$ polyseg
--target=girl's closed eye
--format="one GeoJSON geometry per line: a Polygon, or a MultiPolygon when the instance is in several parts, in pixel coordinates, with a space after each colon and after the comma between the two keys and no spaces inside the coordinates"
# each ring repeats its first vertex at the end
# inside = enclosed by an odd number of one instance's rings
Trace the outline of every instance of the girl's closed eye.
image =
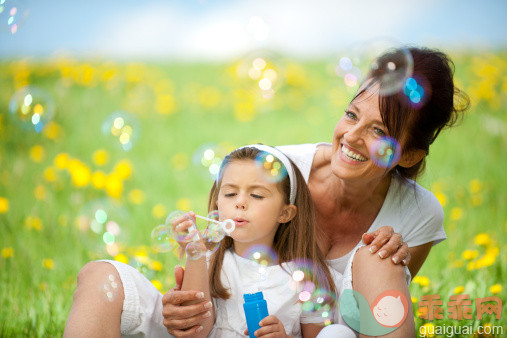
{"type": "Polygon", "coordinates": [[[251,194],[251,196],[257,199],[263,199],[264,197],[264,196],[257,194],[251,194]]]}
{"type": "Polygon", "coordinates": [[[236,195],[236,193],[225,193],[224,196],[227,197],[232,197],[236,195]]]}

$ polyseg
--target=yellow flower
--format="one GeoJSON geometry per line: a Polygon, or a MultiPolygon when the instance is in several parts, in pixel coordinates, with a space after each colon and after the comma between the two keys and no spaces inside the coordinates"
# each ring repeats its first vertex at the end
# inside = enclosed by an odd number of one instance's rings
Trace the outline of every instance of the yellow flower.
{"type": "Polygon", "coordinates": [[[500,293],[502,290],[502,285],[498,284],[496,284],[490,287],[490,292],[494,294],[500,293]]]}
{"type": "Polygon", "coordinates": [[[111,174],[107,176],[105,186],[106,191],[108,195],[114,198],[119,198],[121,195],[123,188],[123,183],[121,179],[118,175],[114,174],[111,174]]]}
{"type": "Polygon", "coordinates": [[[130,177],[132,173],[133,169],[132,168],[132,163],[128,160],[120,160],[122,161],[118,162],[114,169],[115,174],[121,179],[126,179],[130,177]]]}
{"type": "Polygon", "coordinates": [[[6,259],[14,256],[14,249],[11,247],[6,247],[1,250],[1,254],[3,258],[7,258],[6,259]]]}
{"type": "Polygon", "coordinates": [[[465,288],[462,286],[457,286],[456,288],[455,286],[454,293],[456,294],[460,294],[464,292],[465,288]]]}
{"type": "Polygon", "coordinates": [[[105,187],[106,181],[106,176],[104,172],[100,171],[95,171],[92,176],[92,185],[93,185],[95,189],[102,189],[105,187]]]}
{"type": "Polygon", "coordinates": [[[461,208],[457,207],[451,209],[451,213],[450,217],[452,221],[456,221],[462,218],[463,216],[463,210],[461,208]]]}
{"type": "Polygon", "coordinates": [[[52,140],[57,140],[62,134],[62,128],[55,122],[50,122],[43,131],[44,136],[52,140]]]}
{"type": "Polygon", "coordinates": [[[482,183],[480,180],[476,179],[469,181],[469,189],[472,194],[475,194],[482,190],[482,183]]]}
{"type": "Polygon", "coordinates": [[[430,282],[428,278],[424,276],[417,276],[413,279],[413,283],[420,284],[418,285],[425,287],[423,286],[428,286],[430,282]]]}
{"type": "Polygon", "coordinates": [[[153,207],[152,212],[153,216],[158,219],[165,217],[167,212],[165,207],[161,204],[157,204],[153,207]]]}
{"type": "Polygon", "coordinates": [[[191,200],[187,198],[181,198],[177,201],[176,206],[178,210],[187,211],[191,209],[192,205],[191,200]]]}
{"type": "Polygon", "coordinates": [[[473,206],[478,206],[482,204],[483,202],[483,196],[480,194],[476,194],[472,196],[471,201],[473,206]]]}
{"type": "Polygon", "coordinates": [[[434,337],[435,329],[435,327],[433,323],[427,323],[423,325],[420,328],[419,332],[421,333],[421,337],[434,337]]]}
{"type": "Polygon", "coordinates": [[[123,263],[128,264],[129,260],[128,260],[127,256],[126,256],[123,254],[119,254],[115,256],[114,259],[115,260],[123,263]]]}
{"type": "Polygon", "coordinates": [[[477,250],[465,250],[462,254],[463,259],[468,260],[476,258],[478,255],[479,254],[477,250]]]}
{"type": "Polygon", "coordinates": [[[457,267],[458,268],[463,266],[463,261],[461,260],[458,260],[454,261],[454,262],[452,266],[454,267],[457,267]]]}
{"type": "Polygon", "coordinates": [[[96,165],[101,166],[105,165],[108,161],[109,159],[109,155],[107,151],[103,149],[98,149],[100,150],[96,150],[93,154],[93,161],[96,165]]]}
{"type": "Polygon", "coordinates": [[[44,176],[47,181],[52,182],[56,181],[57,178],[55,168],[53,167],[47,167],[44,171],[44,176]]]}
{"type": "Polygon", "coordinates": [[[0,214],[8,212],[10,207],[9,201],[8,199],[4,197],[0,197],[0,214]]]}
{"type": "Polygon", "coordinates": [[[158,261],[153,261],[152,266],[153,264],[153,270],[157,271],[161,271],[163,267],[162,263],[158,261]]]}
{"type": "Polygon", "coordinates": [[[477,235],[476,235],[474,240],[475,242],[475,244],[480,245],[487,246],[491,244],[491,239],[487,233],[481,233],[477,235]]]}
{"type": "Polygon", "coordinates": [[[447,203],[447,199],[446,195],[440,192],[436,192],[438,193],[435,193],[436,198],[437,198],[442,206],[442,208],[443,206],[444,208],[447,203]]]}
{"type": "Polygon", "coordinates": [[[64,153],[60,153],[55,157],[54,162],[55,166],[59,169],[64,169],[68,166],[70,159],[68,154],[64,153]]]}
{"type": "Polygon", "coordinates": [[[38,231],[40,231],[43,229],[43,225],[42,221],[39,217],[29,216],[28,216],[25,221],[25,225],[27,229],[32,229],[32,228],[38,231]]]}
{"type": "Polygon", "coordinates": [[[134,204],[141,204],[143,203],[145,199],[145,195],[144,192],[139,189],[135,189],[131,191],[130,190],[128,197],[130,201],[134,204]]]}
{"type": "Polygon", "coordinates": [[[162,115],[167,115],[173,113],[176,107],[174,98],[172,95],[168,94],[163,94],[165,95],[158,95],[156,99],[155,106],[156,112],[162,115]]]}
{"type": "Polygon", "coordinates": [[[414,304],[418,302],[418,299],[417,298],[412,296],[411,299],[412,303],[414,304]]]}
{"type": "Polygon", "coordinates": [[[54,267],[54,261],[51,259],[43,259],[42,262],[42,266],[47,269],[53,269],[54,267]]]}
{"type": "Polygon", "coordinates": [[[187,168],[188,167],[189,159],[188,155],[184,153],[180,152],[181,153],[178,153],[173,156],[171,161],[173,166],[176,170],[183,170],[187,168]]]}
{"type": "Polygon", "coordinates": [[[72,160],[74,161],[71,161],[70,174],[71,172],[72,183],[77,187],[84,187],[88,185],[90,183],[91,179],[91,171],[87,166],[76,160],[72,160]]]}
{"type": "Polygon", "coordinates": [[[474,262],[470,261],[472,262],[468,262],[467,265],[467,270],[470,271],[474,270],[475,269],[475,265],[474,262]]]}
{"type": "Polygon", "coordinates": [[[151,280],[151,282],[155,287],[157,290],[161,291],[162,289],[162,283],[158,280],[151,280]]]}
{"type": "Polygon", "coordinates": [[[35,162],[40,162],[43,160],[45,153],[44,149],[42,146],[38,145],[35,145],[31,147],[29,152],[30,156],[31,159],[35,162]]]}
{"type": "Polygon", "coordinates": [[[44,200],[46,197],[46,190],[44,186],[42,185],[38,185],[34,190],[34,194],[36,199],[39,200],[44,200]]]}
{"type": "Polygon", "coordinates": [[[47,288],[47,284],[44,282],[39,284],[39,289],[43,291],[45,291],[47,288]]]}

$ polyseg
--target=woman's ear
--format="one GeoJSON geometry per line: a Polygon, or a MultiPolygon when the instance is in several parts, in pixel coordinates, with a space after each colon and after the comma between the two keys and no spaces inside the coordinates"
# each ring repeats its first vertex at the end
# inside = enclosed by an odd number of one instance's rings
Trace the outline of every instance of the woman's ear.
{"type": "Polygon", "coordinates": [[[420,162],[426,155],[428,153],[424,150],[420,149],[412,149],[414,150],[405,151],[403,152],[401,157],[397,165],[399,165],[402,167],[409,168],[420,162]]]}
{"type": "Polygon", "coordinates": [[[297,212],[297,207],[294,205],[285,205],[282,210],[278,219],[278,222],[281,223],[286,223],[292,220],[295,216],[297,212]]]}

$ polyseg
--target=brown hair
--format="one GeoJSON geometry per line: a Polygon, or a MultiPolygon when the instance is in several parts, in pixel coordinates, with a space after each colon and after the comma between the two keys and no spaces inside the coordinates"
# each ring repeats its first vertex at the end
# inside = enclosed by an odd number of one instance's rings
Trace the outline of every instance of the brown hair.
{"type": "MultiPolygon", "coordinates": [[[[462,112],[468,109],[470,101],[467,95],[455,86],[453,81],[454,69],[454,63],[447,55],[439,51],[426,48],[419,48],[412,47],[391,50],[379,57],[376,61],[376,66],[368,75],[366,79],[369,83],[353,97],[353,101],[374,85],[379,83],[379,108],[382,120],[388,131],[389,135],[397,140],[403,146],[402,151],[421,149],[429,153],[429,147],[444,128],[453,126],[462,116],[462,112]],[[424,90],[425,96],[419,105],[413,105],[403,91],[404,88],[392,94],[383,94],[383,88],[387,84],[381,80],[386,76],[389,63],[403,63],[402,58],[409,52],[413,60],[413,77],[420,82],[424,90]]],[[[425,170],[425,156],[420,162],[408,168],[397,165],[391,172],[407,179],[415,179],[425,170]]]]}
{"type": "MultiPolygon", "coordinates": [[[[297,182],[297,194],[295,200],[297,211],[296,215],[291,221],[279,225],[274,238],[273,248],[278,256],[279,264],[295,260],[305,262],[304,270],[310,272],[307,280],[314,283],[316,287],[335,292],[335,286],[329,269],[325,261],[324,256],[317,245],[317,229],[315,219],[313,202],[308,188],[300,171],[292,162],[297,182]]],[[[233,238],[226,236],[220,243],[219,247],[212,257],[210,265],[210,289],[212,297],[227,299],[231,296],[228,291],[222,284],[220,276],[224,256],[227,250],[233,247],[233,238]]],[[[251,147],[246,147],[235,150],[225,158],[221,170],[233,161],[248,160],[254,160],[261,150],[251,147]]],[[[218,181],[214,183],[210,193],[208,207],[209,211],[217,209],[217,201],[221,183],[221,177],[218,181]]],[[[285,199],[285,203],[289,205],[290,183],[288,176],[279,183],[285,199]]],[[[331,300],[332,306],[335,300],[331,300]]]]}

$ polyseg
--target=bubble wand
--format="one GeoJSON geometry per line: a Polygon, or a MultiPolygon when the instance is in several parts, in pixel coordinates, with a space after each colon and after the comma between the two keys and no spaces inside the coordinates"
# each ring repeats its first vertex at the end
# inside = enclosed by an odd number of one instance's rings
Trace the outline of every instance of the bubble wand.
{"type": "Polygon", "coordinates": [[[231,219],[227,219],[224,221],[218,221],[202,216],[196,214],[195,216],[198,218],[212,222],[220,225],[225,233],[229,236],[235,229],[235,222],[231,219]]]}

